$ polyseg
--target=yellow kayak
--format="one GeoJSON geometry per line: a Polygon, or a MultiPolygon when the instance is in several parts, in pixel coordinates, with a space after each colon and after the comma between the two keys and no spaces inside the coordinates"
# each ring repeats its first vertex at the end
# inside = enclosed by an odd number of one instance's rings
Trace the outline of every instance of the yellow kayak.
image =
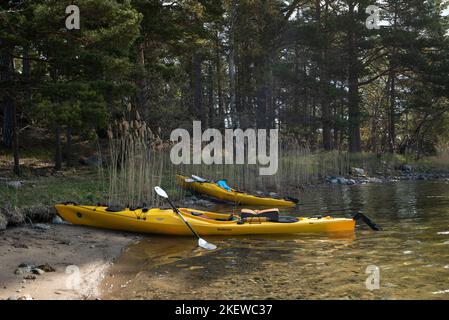
{"type": "MultiPolygon", "coordinates": [[[[186,208],[179,208],[180,211],[198,234],[206,236],[213,235],[228,235],[274,234],[317,233],[327,233],[354,232],[355,226],[355,220],[346,218],[334,218],[330,217],[314,218],[297,218],[279,219],[280,222],[273,222],[257,218],[242,221],[242,217],[229,214],[221,214],[186,208]]],[[[102,228],[144,233],[175,235],[191,235],[191,232],[181,218],[170,209],[141,209],[133,210],[127,209],[123,210],[97,206],[85,206],[70,204],[59,204],[55,206],[59,215],[65,220],[74,224],[102,228]]]]}
{"type": "Polygon", "coordinates": [[[297,204],[293,201],[289,201],[289,200],[260,197],[237,191],[232,188],[230,192],[213,183],[209,182],[202,182],[194,181],[187,176],[177,175],[176,178],[178,184],[187,189],[202,194],[215,198],[219,200],[231,202],[240,205],[268,206],[272,206],[276,207],[281,206],[294,206],[297,204]]]}

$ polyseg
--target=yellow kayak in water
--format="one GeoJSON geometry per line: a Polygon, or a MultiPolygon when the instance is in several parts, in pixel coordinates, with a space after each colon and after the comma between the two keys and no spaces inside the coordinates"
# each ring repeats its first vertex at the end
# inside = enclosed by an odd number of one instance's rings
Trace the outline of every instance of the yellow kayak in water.
{"type": "MultiPolygon", "coordinates": [[[[329,233],[354,232],[355,226],[355,220],[346,218],[334,218],[330,217],[310,218],[279,217],[277,222],[269,221],[276,212],[271,211],[266,214],[260,213],[252,214],[251,212],[245,215],[221,214],[186,208],[179,208],[182,215],[191,225],[199,235],[222,235],[279,234],[312,233],[329,233]]],[[[170,209],[148,209],[142,208],[134,210],[102,207],[103,206],[84,206],[72,204],[59,204],[55,206],[58,213],[63,219],[74,224],[102,228],[144,233],[175,235],[191,235],[191,232],[179,216],[170,209]]]]}
{"type": "Polygon", "coordinates": [[[279,207],[280,206],[295,206],[296,202],[292,200],[261,197],[249,194],[232,189],[229,191],[222,188],[215,183],[206,181],[202,182],[197,181],[187,176],[177,175],[176,178],[178,184],[187,189],[200,194],[206,195],[219,200],[230,202],[240,205],[269,206],[279,207]]]}

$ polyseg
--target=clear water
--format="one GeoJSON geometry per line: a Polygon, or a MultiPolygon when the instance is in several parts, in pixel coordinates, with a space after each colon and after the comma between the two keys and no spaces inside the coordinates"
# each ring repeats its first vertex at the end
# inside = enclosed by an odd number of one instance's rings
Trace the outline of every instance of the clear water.
{"type": "MultiPolygon", "coordinates": [[[[263,237],[259,236],[231,237],[208,237],[207,239],[218,246],[217,251],[207,252],[197,248],[194,238],[180,237],[146,236],[141,242],[131,246],[110,270],[103,283],[104,298],[145,299],[370,299],[449,299],[449,181],[410,181],[402,182],[353,186],[322,186],[305,191],[301,200],[303,204],[294,211],[286,210],[292,215],[305,216],[330,214],[337,217],[344,217],[361,210],[385,229],[376,233],[363,226],[359,227],[355,235],[339,237],[324,235],[296,235],[263,237]]],[[[223,205],[210,209],[223,212],[231,209],[223,205]]]]}

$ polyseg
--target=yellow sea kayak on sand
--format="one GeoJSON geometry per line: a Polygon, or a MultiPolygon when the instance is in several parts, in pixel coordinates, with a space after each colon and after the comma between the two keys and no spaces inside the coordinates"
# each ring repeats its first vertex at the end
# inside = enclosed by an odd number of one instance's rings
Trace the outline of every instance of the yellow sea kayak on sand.
{"type": "MultiPolygon", "coordinates": [[[[264,234],[324,233],[354,232],[355,226],[355,220],[346,218],[334,218],[330,217],[314,218],[295,218],[279,219],[279,222],[271,222],[259,217],[246,220],[231,214],[221,214],[186,208],[179,208],[182,215],[200,235],[239,235],[264,234]]],[[[181,218],[170,209],[140,209],[134,210],[126,209],[122,210],[98,206],[84,206],[72,204],[59,204],[55,206],[59,215],[65,220],[74,224],[102,228],[144,233],[175,235],[191,235],[191,232],[181,218]]]]}
{"type": "Polygon", "coordinates": [[[230,202],[240,205],[267,206],[279,207],[280,206],[294,206],[297,204],[293,201],[288,201],[290,200],[261,197],[245,193],[232,189],[230,191],[226,190],[214,183],[210,182],[203,182],[195,181],[191,178],[186,176],[178,175],[176,177],[177,183],[186,189],[218,199],[218,200],[230,202]]]}

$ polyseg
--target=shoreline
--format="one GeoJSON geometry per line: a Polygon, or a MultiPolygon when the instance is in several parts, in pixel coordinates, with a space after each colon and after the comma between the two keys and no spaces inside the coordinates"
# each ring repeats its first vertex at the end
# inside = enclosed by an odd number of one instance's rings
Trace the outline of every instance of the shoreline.
{"type": "Polygon", "coordinates": [[[0,258],[3,262],[0,266],[0,299],[22,300],[31,299],[41,300],[80,299],[97,299],[101,296],[100,284],[108,269],[130,244],[137,242],[141,237],[135,234],[62,224],[36,224],[19,227],[11,228],[0,232],[0,258]]]}
{"type": "MultiPolygon", "coordinates": [[[[119,231],[100,229],[71,225],[55,218],[55,213],[50,206],[40,206],[24,208],[13,216],[5,216],[12,223],[0,232],[0,258],[3,262],[0,266],[0,300],[7,299],[56,299],[99,299],[104,295],[102,283],[117,259],[121,257],[128,247],[142,239],[141,235],[119,231]],[[31,221],[43,221],[43,223],[28,224],[31,221]],[[75,274],[79,274],[79,284],[75,279],[75,274]],[[67,286],[68,280],[72,285],[73,289],[67,286]],[[47,270],[37,271],[42,268],[47,270]]],[[[393,183],[406,180],[449,181],[449,175],[444,173],[433,174],[409,173],[398,176],[386,177],[326,177],[322,183],[304,186],[305,190],[310,189],[369,184],[393,183]]],[[[208,200],[198,199],[193,196],[180,201],[183,205],[189,205],[206,209],[214,204],[208,200]]]]}

